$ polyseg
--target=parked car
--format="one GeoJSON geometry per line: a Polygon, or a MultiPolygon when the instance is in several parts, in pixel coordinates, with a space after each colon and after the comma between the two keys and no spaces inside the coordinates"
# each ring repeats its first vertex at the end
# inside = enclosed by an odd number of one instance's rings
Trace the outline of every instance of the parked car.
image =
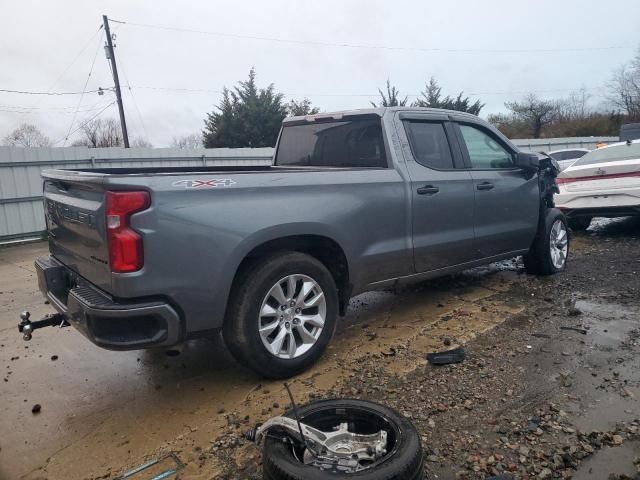
{"type": "Polygon", "coordinates": [[[634,215],[640,215],[640,139],[610,145],[593,151],[585,155],[562,172],[556,180],[559,187],[559,194],[555,196],[556,205],[567,215],[569,226],[574,230],[584,230],[588,228],[593,217],[618,217],[634,215]]]}
{"type": "Polygon", "coordinates": [[[621,125],[619,137],[620,141],[636,140],[640,139],[640,123],[631,123],[627,124],[621,125]]]}
{"type": "Polygon", "coordinates": [[[332,337],[339,314],[344,314],[351,297],[364,291],[440,276],[522,254],[527,271],[547,275],[564,270],[569,248],[565,216],[551,205],[555,161],[520,151],[491,125],[470,114],[433,109],[381,108],[285,119],[277,144],[273,167],[192,167],[106,168],[44,171],[43,176],[50,254],[35,261],[40,287],[61,316],[99,346],[110,349],[136,349],[175,344],[220,330],[233,356],[265,377],[287,377],[305,369],[319,358],[332,337]]]}
{"type": "Polygon", "coordinates": [[[591,150],[582,148],[573,148],[569,149],[564,149],[548,152],[548,155],[555,159],[561,167],[561,171],[568,167],[591,150]]]}

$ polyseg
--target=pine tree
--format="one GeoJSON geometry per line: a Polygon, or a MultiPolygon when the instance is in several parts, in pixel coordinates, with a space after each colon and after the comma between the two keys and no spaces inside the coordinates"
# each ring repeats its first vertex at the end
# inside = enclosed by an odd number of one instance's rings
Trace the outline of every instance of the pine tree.
{"type": "Polygon", "coordinates": [[[399,99],[400,92],[395,86],[391,86],[389,78],[386,83],[386,94],[380,89],[378,89],[381,99],[381,101],[379,105],[374,102],[370,102],[373,107],[384,107],[405,106],[408,100],[407,96],[401,100],[399,99]]]}
{"type": "Polygon", "coordinates": [[[316,114],[320,111],[318,107],[312,107],[312,103],[309,99],[305,98],[303,100],[297,101],[293,99],[287,104],[287,108],[289,116],[299,116],[312,115],[316,114]]]}
{"type": "Polygon", "coordinates": [[[255,69],[251,68],[247,81],[240,81],[238,86],[231,90],[225,87],[221,103],[216,107],[216,111],[207,114],[203,136],[203,143],[206,148],[233,147],[261,147],[274,146],[283,120],[287,113],[287,108],[283,101],[283,95],[275,92],[274,85],[270,84],[267,88],[259,89],[256,84],[256,76],[255,69]]]}
{"type": "Polygon", "coordinates": [[[478,115],[484,106],[479,100],[472,103],[469,97],[463,97],[463,92],[461,92],[454,98],[448,95],[442,99],[441,94],[441,88],[433,76],[426,85],[425,91],[421,93],[422,97],[417,99],[412,106],[420,107],[439,108],[460,111],[478,115]]]}

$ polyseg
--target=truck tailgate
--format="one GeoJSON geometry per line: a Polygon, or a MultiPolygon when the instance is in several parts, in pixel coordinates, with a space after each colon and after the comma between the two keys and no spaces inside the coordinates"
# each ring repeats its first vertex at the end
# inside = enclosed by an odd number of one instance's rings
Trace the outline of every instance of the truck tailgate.
{"type": "Polygon", "coordinates": [[[105,228],[105,216],[104,205],[105,193],[100,182],[74,181],[52,179],[45,176],[44,187],[45,214],[51,254],[68,267],[102,289],[109,291],[111,284],[111,272],[109,264],[109,256],[105,228]]]}

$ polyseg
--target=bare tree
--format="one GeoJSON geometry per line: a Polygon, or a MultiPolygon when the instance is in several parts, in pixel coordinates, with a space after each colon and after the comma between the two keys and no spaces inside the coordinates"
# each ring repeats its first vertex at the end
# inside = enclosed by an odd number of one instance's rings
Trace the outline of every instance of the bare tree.
{"type": "Polygon", "coordinates": [[[51,146],[51,140],[45,135],[35,126],[31,124],[23,123],[3,139],[3,144],[8,146],[29,147],[47,147],[51,146]]]}
{"type": "Polygon", "coordinates": [[[640,118],[640,48],[634,59],[628,64],[622,66],[614,71],[612,78],[608,84],[609,95],[608,97],[612,104],[626,112],[632,118],[640,118]]]}
{"type": "Polygon", "coordinates": [[[90,148],[111,147],[116,147],[123,146],[123,142],[119,122],[112,118],[102,119],[93,119],[82,124],[80,128],[81,138],[72,143],[73,146],[86,146],[90,148]]]}
{"type": "Polygon", "coordinates": [[[130,146],[134,148],[153,148],[153,146],[151,142],[146,139],[142,137],[135,137],[132,141],[130,146]]]}
{"type": "Polygon", "coordinates": [[[390,80],[387,80],[386,85],[386,94],[380,89],[378,89],[381,99],[380,103],[379,105],[374,102],[370,102],[373,107],[382,107],[405,106],[409,98],[399,99],[400,93],[398,89],[390,84],[390,80]]]}
{"type": "Polygon", "coordinates": [[[511,113],[513,119],[527,124],[533,138],[540,138],[541,133],[544,126],[553,122],[557,116],[558,110],[558,103],[555,101],[539,99],[535,94],[529,94],[520,102],[505,102],[505,106],[511,113]]]}
{"type": "Polygon", "coordinates": [[[173,138],[169,146],[173,148],[188,149],[194,149],[203,148],[203,142],[202,135],[194,133],[195,134],[191,134],[173,138]]]}
{"type": "Polygon", "coordinates": [[[558,111],[559,117],[564,120],[573,120],[585,118],[591,113],[588,104],[591,96],[583,85],[579,90],[572,91],[569,95],[567,99],[561,100],[558,103],[558,111]]]}

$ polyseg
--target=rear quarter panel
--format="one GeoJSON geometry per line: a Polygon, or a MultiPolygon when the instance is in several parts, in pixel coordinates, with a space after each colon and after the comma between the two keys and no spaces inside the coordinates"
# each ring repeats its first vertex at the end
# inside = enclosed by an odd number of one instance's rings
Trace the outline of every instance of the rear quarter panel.
{"type": "MultiPolygon", "coordinates": [[[[153,207],[132,217],[132,226],[144,234],[145,266],[138,272],[127,274],[113,274],[112,293],[119,297],[136,297],[161,294],[171,298],[187,320],[187,332],[221,327],[231,284],[240,263],[251,250],[267,241],[291,235],[322,235],[334,240],[342,247],[349,262],[350,279],[356,290],[374,281],[411,273],[411,246],[409,232],[409,208],[404,182],[398,171],[391,169],[347,169],[294,172],[234,173],[175,175],[159,175],[140,178],[141,183],[151,190],[153,207]],[[185,180],[210,179],[226,181],[210,188],[187,188],[185,180]]],[[[136,176],[112,176],[107,179],[107,188],[136,188],[136,176]]]]}

